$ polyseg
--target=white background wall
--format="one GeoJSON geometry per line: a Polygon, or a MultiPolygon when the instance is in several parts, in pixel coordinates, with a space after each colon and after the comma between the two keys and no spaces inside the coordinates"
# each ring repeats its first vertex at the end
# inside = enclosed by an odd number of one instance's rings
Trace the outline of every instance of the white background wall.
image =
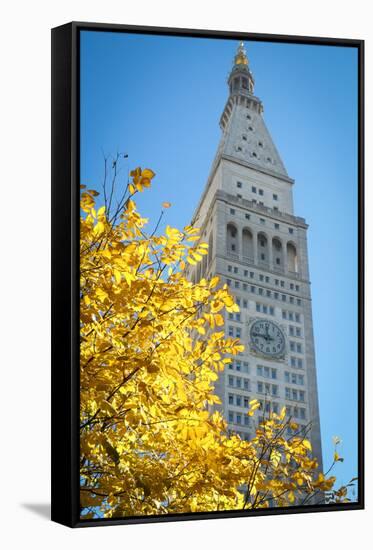
{"type": "MultiPolygon", "coordinates": [[[[0,123],[2,140],[0,228],[2,241],[0,277],[1,367],[0,374],[1,402],[0,539],[7,539],[2,548],[136,548],[166,549],[171,548],[313,548],[354,548],[371,539],[372,499],[368,494],[366,511],[173,523],[71,530],[48,521],[50,441],[50,371],[50,235],[50,28],[71,20],[91,21],[304,35],[366,38],[367,69],[366,96],[372,98],[372,32],[368,1],[316,0],[310,2],[267,0],[263,2],[202,0],[140,0],[136,2],[85,0],[66,0],[58,2],[9,0],[2,4],[1,52],[0,123]]],[[[372,149],[371,102],[367,102],[367,182],[372,181],[372,149]]],[[[367,441],[367,486],[371,485],[373,445],[371,436],[367,441]]],[[[372,416],[372,401],[369,397],[371,377],[368,371],[368,422],[372,416]]],[[[367,241],[373,242],[372,215],[367,230],[367,241]]],[[[367,205],[372,204],[372,190],[367,184],[367,205]]],[[[367,366],[372,362],[372,354],[368,349],[367,366]]],[[[367,264],[372,263],[369,249],[367,264]]]]}

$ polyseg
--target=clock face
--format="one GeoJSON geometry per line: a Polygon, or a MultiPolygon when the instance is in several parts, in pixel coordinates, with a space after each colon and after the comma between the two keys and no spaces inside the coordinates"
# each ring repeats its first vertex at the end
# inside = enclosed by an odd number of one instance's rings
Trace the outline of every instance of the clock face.
{"type": "Polygon", "coordinates": [[[276,357],[283,356],[285,352],[285,336],[282,330],[276,324],[271,321],[263,320],[257,320],[251,325],[250,332],[250,344],[254,350],[265,356],[272,357],[276,357]]]}

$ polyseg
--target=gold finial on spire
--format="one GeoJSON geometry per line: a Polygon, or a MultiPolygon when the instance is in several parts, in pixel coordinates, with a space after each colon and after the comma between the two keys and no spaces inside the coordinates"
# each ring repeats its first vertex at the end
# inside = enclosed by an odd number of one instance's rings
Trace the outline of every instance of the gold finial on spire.
{"type": "Polygon", "coordinates": [[[240,65],[240,64],[244,65],[248,65],[248,60],[246,52],[243,41],[241,41],[237,49],[237,51],[234,60],[234,64],[236,65],[240,65]]]}

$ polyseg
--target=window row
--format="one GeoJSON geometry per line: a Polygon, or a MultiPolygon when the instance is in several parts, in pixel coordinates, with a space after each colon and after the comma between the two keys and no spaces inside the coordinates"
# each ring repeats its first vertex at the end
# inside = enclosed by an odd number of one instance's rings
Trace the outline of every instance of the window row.
{"type": "Polygon", "coordinates": [[[259,296],[263,296],[284,302],[287,302],[293,305],[302,306],[302,299],[298,298],[267,289],[253,285],[248,285],[248,283],[242,283],[237,280],[233,281],[229,278],[226,278],[226,284],[230,287],[232,287],[238,290],[241,289],[246,292],[249,292],[253,294],[258,294],[259,296]]]}
{"type": "Polygon", "coordinates": [[[285,397],[286,399],[291,400],[303,402],[305,401],[305,391],[301,390],[293,389],[294,388],[285,387],[285,397]]]}
{"type": "Polygon", "coordinates": [[[228,413],[228,422],[231,423],[241,425],[250,426],[250,419],[248,415],[247,414],[239,413],[234,412],[229,410],[228,413]]]}
{"type": "Polygon", "coordinates": [[[289,342],[290,350],[290,351],[298,353],[303,353],[303,347],[301,343],[290,340],[289,342]]]}
{"type": "MultiPolygon", "coordinates": [[[[262,188],[258,188],[255,186],[251,186],[251,192],[260,196],[264,196],[265,194],[264,190],[262,188]]],[[[243,189],[243,182],[241,181],[237,181],[236,184],[237,188],[241,189],[242,187],[243,189]]],[[[274,193],[272,193],[272,198],[274,201],[278,201],[278,195],[274,193]]],[[[258,144],[258,146],[262,148],[263,146],[263,142],[259,141],[258,144]]]]}
{"type": "Polygon", "coordinates": [[[297,419],[299,418],[300,419],[305,420],[306,418],[306,409],[301,407],[295,406],[286,406],[286,413],[288,417],[293,417],[297,419]]]}
{"type": "Polygon", "coordinates": [[[265,378],[277,379],[277,370],[274,368],[266,367],[268,366],[257,365],[257,367],[256,372],[258,376],[262,376],[265,378]]]}
{"type": "Polygon", "coordinates": [[[248,362],[239,360],[232,360],[232,361],[229,365],[228,363],[228,368],[231,370],[235,370],[239,372],[248,373],[250,372],[250,367],[248,362]]]}
{"type": "Polygon", "coordinates": [[[303,367],[303,359],[298,357],[290,356],[290,366],[296,368],[298,368],[302,369],[303,367]]]}
{"type": "MultiPolygon", "coordinates": [[[[234,266],[231,264],[227,264],[227,270],[229,273],[233,273],[238,275],[242,273],[238,266],[234,266]]],[[[251,271],[245,269],[241,271],[245,278],[246,277],[251,279],[255,279],[255,273],[251,271]]],[[[267,275],[259,274],[258,277],[260,282],[264,282],[270,284],[272,279],[267,275]]],[[[285,281],[276,278],[272,280],[276,286],[280,286],[281,288],[285,288],[285,281]]],[[[290,283],[289,285],[289,289],[294,290],[298,292],[300,291],[300,287],[298,284],[290,283]]]]}
{"type": "Polygon", "coordinates": [[[301,318],[300,314],[295,312],[284,310],[282,310],[282,319],[292,321],[299,323],[301,322],[301,318]]]}
{"type": "Polygon", "coordinates": [[[289,332],[290,337],[291,336],[302,337],[302,333],[301,328],[296,326],[291,325],[290,324],[288,328],[289,332]]]}
{"type": "Polygon", "coordinates": [[[268,383],[264,383],[259,381],[257,383],[257,392],[263,394],[271,395],[275,397],[279,396],[279,390],[278,386],[273,384],[268,383]]]}
{"type": "Polygon", "coordinates": [[[275,312],[274,307],[259,303],[256,303],[256,311],[261,313],[268,314],[274,316],[275,314],[275,312]]]}
{"type": "Polygon", "coordinates": [[[228,401],[229,405],[233,405],[239,407],[243,407],[247,409],[249,409],[250,397],[246,396],[242,396],[237,394],[228,393],[228,401]]]}
{"type": "Polygon", "coordinates": [[[236,376],[229,375],[228,378],[228,384],[230,387],[234,387],[239,389],[243,389],[247,391],[250,391],[250,381],[249,379],[236,376]]]}
{"type": "Polygon", "coordinates": [[[287,371],[285,371],[284,374],[285,382],[300,385],[304,385],[304,376],[303,374],[291,373],[287,371]]]}
{"type": "Polygon", "coordinates": [[[228,328],[228,336],[235,338],[241,338],[241,327],[235,327],[231,325],[229,325],[228,328]]]}

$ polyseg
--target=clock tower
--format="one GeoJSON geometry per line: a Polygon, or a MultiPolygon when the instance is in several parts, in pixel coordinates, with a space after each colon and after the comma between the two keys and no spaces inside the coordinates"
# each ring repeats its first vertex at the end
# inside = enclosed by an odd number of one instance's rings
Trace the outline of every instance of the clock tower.
{"type": "Polygon", "coordinates": [[[233,359],[216,383],[216,392],[222,400],[219,406],[227,421],[229,428],[247,440],[254,435],[257,424],[271,412],[280,412],[285,405],[288,414],[308,436],[321,470],[322,462],[320,427],[307,244],[307,225],[305,220],[294,213],[292,192],[294,181],[288,174],[264,121],[262,101],[255,94],[255,84],[243,42],[238,47],[228,81],[229,95],[220,119],[221,137],[208,179],[193,218],[193,223],[202,229],[203,239],[209,243],[209,253],[200,264],[190,269],[189,276],[194,280],[207,276],[219,275],[222,282],[227,283],[240,308],[240,313],[227,314],[225,321],[226,335],[239,338],[245,346],[245,351],[233,359]],[[253,418],[247,415],[250,399],[259,399],[261,407],[253,418]]]}

